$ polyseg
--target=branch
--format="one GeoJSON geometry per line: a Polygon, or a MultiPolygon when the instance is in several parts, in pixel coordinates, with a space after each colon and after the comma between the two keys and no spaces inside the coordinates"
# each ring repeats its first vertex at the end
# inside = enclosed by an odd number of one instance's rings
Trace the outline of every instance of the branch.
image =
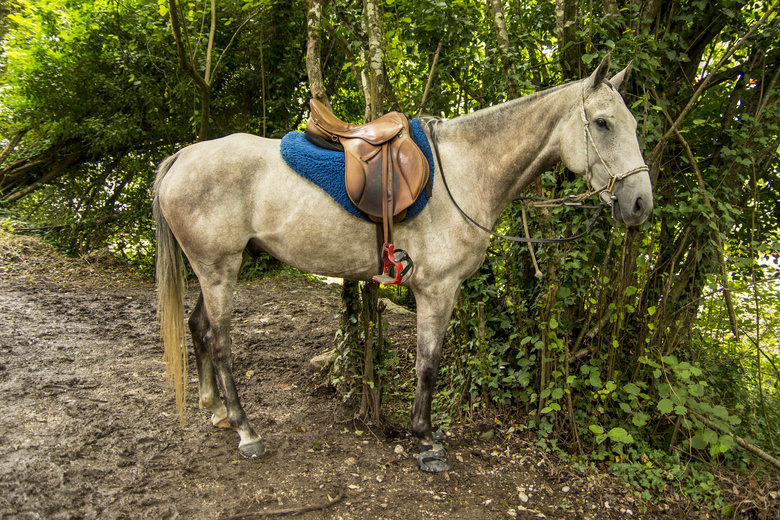
{"type": "Polygon", "coordinates": [[[705,299],[718,293],[727,290],[731,292],[738,292],[752,287],[761,283],[763,283],[780,280],[780,276],[768,278],[738,287],[726,289],[722,287],[718,289],[713,290],[694,299],[684,305],[671,313],[668,318],[669,320],[682,311],[704,299],[705,299]]]}
{"type": "Polygon", "coordinates": [[[195,81],[201,90],[209,90],[209,84],[196,71],[192,62],[187,58],[181,33],[181,26],[178,14],[176,0],[168,0],[171,27],[176,45],[179,64],[180,68],[195,81]]]}
{"type": "MultiPolygon", "coordinates": [[[[604,316],[600,319],[598,324],[594,325],[591,329],[587,330],[583,328],[575,342],[573,349],[576,351],[581,344],[584,338],[592,339],[609,321],[613,313],[613,309],[608,309],[604,316]]],[[[590,351],[586,348],[576,352],[572,357],[572,359],[579,359],[590,351]]]]}
{"type": "Polygon", "coordinates": [[[254,16],[258,15],[262,11],[258,10],[251,14],[241,23],[232,36],[227,46],[223,50],[218,59],[213,69],[211,77],[213,78],[216,74],[216,72],[223,58],[229,49],[232,45],[235,39],[241,30],[254,16]]]}
{"type": "Polygon", "coordinates": [[[335,39],[346,56],[354,78],[360,91],[366,96],[368,95],[361,79],[361,73],[355,64],[358,62],[357,58],[349,47],[349,44],[346,39],[339,34],[332,25],[326,22],[326,28],[330,36],[335,39]]]}
{"type": "Polygon", "coordinates": [[[12,138],[9,143],[0,155],[0,165],[2,165],[7,159],[17,146],[23,137],[30,129],[30,127],[26,127],[17,131],[12,138]]]}
{"type": "Polygon", "coordinates": [[[211,70],[212,53],[216,28],[216,0],[211,0],[210,26],[207,45],[206,54],[205,75],[204,80],[207,85],[211,84],[213,76],[211,70]]]}
{"type": "Polygon", "coordinates": [[[460,86],[466,93],[470,97],[478,102],[481,109],[489,105],[485,99],[485,98],[481,96],[470,88],[465,79],[458,77],[454,73],[450,75],[460,86]]]}
{"type": "Polygon", "coordinates": [[[16,201],[38,189],[45,184],[58,177],[64,173],[70,165],[74,163],[82,154],[82,150],[77,150],[69,155],[62,163],[38,180],[24,188],[12,193],[5,198],[4,202],[11,203],[16,201]]]}
{"type": "Polygon", "coordinates": [[[734,441],[745,449],[750,452],[779,469],[780,469],[780,460],[776,459],[759,448],[751,444],[744,439],[732,433],[725,428],[697,413],[691,411],[692,414],[701,422],[710,428],[721,432],[732,437],[734,441]]]}
{"type": "MultiPolygon", "coordinates": [[[[686,139],[683,137],[678,128],[673,125],[674,132],[683,146],[685,150],[695,175],[704,200],[709,209],[712,216],[711,220],[715,225],[715,237],[718,248],[718,260],[722,271],[724,292],[723,293],[727,309],[732,332],[738,341],[740,337],[736,314],[731,296],[731,292],[728,288],[728,269],[726,265],[724,253],[724,245],[720,233],[719,227],[715,217],[716,213],[709,199],[711,195],[706,191],[706,186],[694,155],[686,139]]],[[[672,122],[671,116],[662,106],[661,109],[668,121],[672,122]]],[[[649,90],[658,101],[658,96],[654,89],[649,90]]]]}
{"type": "Polygon", "coordinates": [[[723,66],[734,54],[767,20],[772,13],[777,9],[780,4],[780,0],[778,0],[771,6],[758,22],[753,25],[748,32],[733,45],[708,75],[699,82],[696,91],[670,128],[663,136],[655,147],[648,162],[655,162],[660,154],[664,144],[671,135],[678,131],[680,126],[693,108],[699,98],[716,77],[715,73],[720,70],[723,66]]]}
{"type": "MultiPolygon", "coordinates": [[[[706,78],[710,78],[706,87],[708,89],[724,82],[732,80],[745,73],[750,71],[748,63],[744,63],[720,72],[712,74],[704,78],[694,85],[695,89],[704,82],[706,78]]],[[[766,65],[771,65],[780,62],[780,56],[775,56],[771,61],[767,61],[766,65]]]]}
{"type": "Polygon", "coordinates": [[[22,178],[25,173],[41,165],[49,163],[51,160],[48,158],[42,158],[31,160],[31,158],[27,158],[15,162],[3,171],[10,173],[4,173],[0,185],[4,189],[9,184],[16,184],[19,179],[22,178]]]}
{"type": "Polygon", "coordinates": [[[440,56],[443,44],[443,37],[439,42],[436,50],[434,56],[431,66],[428,79],[425,87],[420,106],[418,113],[418,117],[421,116],[428,96],[433,79],[435,70],[440,56]]]}
{"type": "Polygon", "coordinates": [[[230,517],[229,520],[248,520],[270,516],[283,515],[295,515],[307,512],[322,510],[332,506],[341,501],[345,497],[345,492],[343,489],[335,498],[324,504],[270,511],[246,514],[230,517]]]}

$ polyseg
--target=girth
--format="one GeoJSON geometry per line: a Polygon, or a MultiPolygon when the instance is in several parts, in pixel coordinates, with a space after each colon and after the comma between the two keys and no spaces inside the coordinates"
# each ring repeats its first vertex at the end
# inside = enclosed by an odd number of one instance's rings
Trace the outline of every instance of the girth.
{"type": "Polygon", "coordinates": [[[375,281],[386,284],[398,284],[412,267],[411,260],[403,250],[396,250],[392,240],[393,224],[405,218],[407,208],[412,205],[422,192],[429,180],[429,168],[427,159],[413,140],[408,119],[400,112],[390,112],[372,122],[362,125],[354,125],[341,121],[320,102],[312,98],[310,102],[311,114],[307,123],[306,136],[313,144],[331,149],[342,148],[345,154],[345,184],[347,193],[351,201],[372,220],[382,225],[383,241],[381,253],[383,274],[373,277],[375,281]]]}

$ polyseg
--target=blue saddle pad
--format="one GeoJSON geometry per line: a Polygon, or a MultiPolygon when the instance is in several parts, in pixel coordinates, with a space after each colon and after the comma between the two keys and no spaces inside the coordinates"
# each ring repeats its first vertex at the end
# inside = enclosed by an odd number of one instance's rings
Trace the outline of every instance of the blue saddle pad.
{"type": "MultiPolygon", "coordinates": [[[[300,175],[323,189],[350,213],[365,220],[370,220],[367,215],[356,207],[347,194],[344,177],[345,167],[344,152],[323,149],[309,142],[302,132],[293,131],[286,134],[281,140],[281,153],[288,166],[300,175]]],[[[427,138],[418,119],[414,118],[411,122],[414,140],[428,160],[430,175],[429,182],[432,189],[434,169],[431,148],[427,138]]],[[[425,190],[407,210],[405,220],[413,218],[424,208],[428,201],[427,192],[430,190],[425,190]]]]}

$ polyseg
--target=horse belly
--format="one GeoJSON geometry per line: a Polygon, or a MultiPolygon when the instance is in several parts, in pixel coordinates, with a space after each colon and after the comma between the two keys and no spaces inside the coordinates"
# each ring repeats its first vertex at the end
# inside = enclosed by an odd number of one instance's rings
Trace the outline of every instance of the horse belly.
{"type": "Polygon", "coordinates": [[[262,189],[253,200],[253,210],[252,226],[254,234],[251,240],[264,251],[285,263],[304,271],[320,275],[353,279],[369,279],[378,272],[378,259],[376,225],[362,220],[349,214],[319,188],[291,172],[296,177],[289,177],[286,182],[274,181],[273,189],[262,189]]]}

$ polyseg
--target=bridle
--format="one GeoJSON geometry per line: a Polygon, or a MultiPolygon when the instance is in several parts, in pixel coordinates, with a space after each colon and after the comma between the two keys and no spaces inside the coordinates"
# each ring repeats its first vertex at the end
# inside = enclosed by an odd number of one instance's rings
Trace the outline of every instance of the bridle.
{"type": "Polygon", "coordinates": [[[609,167],[601,154],[590,130],[590,122],[584,109],[585,99],[585,83],[583,80],[581,94],[580,113],[584,131],[585,150],[586,158],[586,166],[585,177],[590,188],[589,192],[585,193],[585,198],[598,194],[603,203],[612,206],[613,202],[616,198],[613,192],[616,182],[640,172],[649,172],[648,165],[643,165],[618,174],[614,174],[609,167]],[[608,175],[608,181],[604,186],[597,190],[593,190],[592,179],[593,174],[590,164],[590,145],[591,145],[596,153],[601,163],[608,175]],[[607,201],[600,195],[604,193],[608,195],[607,201]]]}
{"type": "Polygon", "coordinates": [[[612,193],[617,182],[637,173],[650,171],[647,165],[643,165],[619,174],[613,174],[600,152],[590,130],[590,122],[587,117],[584,106],[585,100],[585,81],[583,81],[581,92],[580,114],[583,123],[586,159],[586,166],[585,177],[589,187],[587,192],[577,195],[569,195],[565,197],[554,199],[532,196],[521,197],[517,200],[523,201],[522,211],[523,223],[528,236],[525,213],[526,206],[531,207],[544,207],[548,208],[566,206],[581,209],[596,209],[585,231],[572,237],[552,239],[524,237],[513,237],[497,233],[477,222],[462,209],[454,198],[447,183],[442,166],[435,129],[440,120],[436,119],[428,121],[428,125],[439,171],[446,190],[451,200],[464,217],[476,226],[494,236],[510,241],[526,243],[540,243],[544,244],[569,242],[581,238],[590,232],[594,226],[596,221],[606,207],[611,207],[616,196],[612,193]],[[591,144],[608,175],[608,182],[599,189],[594,189],[592,183],[593,173],[590,164],[590,148],[591,144]],[[597,206],[588,206],[582,205],[582,201],[598,194],[602,203],[597,206]],[[605,193],[609,196],[606,200],[600,196],[605,193]]]}

